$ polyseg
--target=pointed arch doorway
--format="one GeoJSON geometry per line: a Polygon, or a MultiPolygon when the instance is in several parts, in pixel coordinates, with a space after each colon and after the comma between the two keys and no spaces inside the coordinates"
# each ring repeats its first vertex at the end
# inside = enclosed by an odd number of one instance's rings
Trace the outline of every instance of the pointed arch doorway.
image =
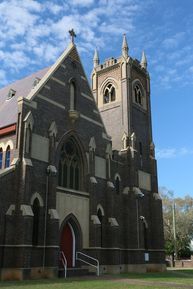
{"type": "Polygon", "coordinates": [[[75,241],[76,243],[74,231],[70,223],[68,223],[70,222],[66,223],[64,227],[61,235],[60,250],[63,251],[64,254],[67,260],[67,266],[70,267],[74,267],[75,265],[75,241]]]}
{"type": "Polygon", "coordinates": [[[71,217],[72,218],[69,218],[65,221],[61,231],[60,238],[60,251],[64,251],[63,252],[67,260],[67,266],[68,268],[75,267],[75,259],[76,251],[80,250],[81,246],[81,232],[80,227],[78,222],[71,217]]]}

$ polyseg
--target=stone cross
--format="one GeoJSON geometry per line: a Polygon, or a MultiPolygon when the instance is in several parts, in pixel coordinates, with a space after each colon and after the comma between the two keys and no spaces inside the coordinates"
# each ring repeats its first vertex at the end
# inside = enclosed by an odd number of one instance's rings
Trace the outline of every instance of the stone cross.
{"type": "Polygon", "coordinates": [[[72,29],[68,31],[70,32],[69,33],[71,38],[72,43],[74,43],[74,39],[76,36],[76,35],[73,29],[72,29]]]}

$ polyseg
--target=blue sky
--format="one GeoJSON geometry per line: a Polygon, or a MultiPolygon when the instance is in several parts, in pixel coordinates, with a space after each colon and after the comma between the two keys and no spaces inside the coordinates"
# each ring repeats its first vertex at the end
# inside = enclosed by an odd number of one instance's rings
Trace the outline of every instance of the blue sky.
{"type": "Polygon", "coordinates": [[[142,50],[145,50],[148,60],[148,67],[151,77],[151,90],[153,129],[158,164],[159,186],[174,191],[174,196],[193,195],[193,118],[192,114],[193,104],[193,19],[192,15],[193,7],[193,0],[187,0],[182,1],[176,0],[79,0],[51,0],[47,1],[27,0],[6,0],[0,2],[0,87],[49,65],[53,63],[67,45],[69,41],[68,30],[73,27],[77,35],[76,41],[87,75],[90,76],[94,49],[98,48],[101,61],[108,57],[115,57],[121,54],[122,34],[126,33],[129,46],[129,53],[131,57],[140,59],[142,50]]]}

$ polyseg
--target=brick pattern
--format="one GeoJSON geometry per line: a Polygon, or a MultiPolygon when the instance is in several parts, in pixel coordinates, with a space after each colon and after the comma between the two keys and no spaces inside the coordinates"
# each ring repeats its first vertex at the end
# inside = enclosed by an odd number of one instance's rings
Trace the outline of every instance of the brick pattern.
{"type": "MultiPolygon", "coordinates": [[[[95,155],[106,159],[106,149],[109,141],[101,136],[106,132],[99,114],[94,113],[97,109],[95,102],[81,95],[82,92],[92,98],[89,84],[82,78],[84,74],[76,49],[69,56],[65,58],[62,64],[54,73],[51,78],[39,93],[44,99],[37,96],[33,99],[37,104],[37,109],[23,104],[21,110],[22,120],[30,110],[34,118],[33,133],[49,139],[49,162],[47,163],[36,159],[32,159],[30,153],[25,153],[24,130],[24,123],[20,123],[20,147],[14,151],[14,156],[20,156],[20,161],[13,172],[4,176],[0,176],[0,218],[1,222],[0,231],[0,268],[27,268],[26,279],[30,276],[29,269],[43,266],[52,267],[54,272],[59,265],[58,258],[60,239],[59,219],[51,219],[49,214],[45,219],[47,201],[47,210],[56,208],[56,197],[57,175],[46,175],[48,165],[55,166],[58,170],[60,151],[63,144],[70,136],[74,136],[83,158],[84,168],[84,175],[82,191],[89,193],[90,206],[89,211],[89,248],[79,248],[84,251],[99,258],[101,264],[111,265],[128,264],[144,264],[144,231],[143,224],[139,222],[139,249],[137,245],[137,235],[136,198],[132,190],[132,186],[137,186],[137,171],[142,166],[137,152],[132,160],[130,152],[115,153],[110,163],[110,177],[106,179],[96,178],[97,184],[90,183],[90,174],[87,167],[86,155],[89,151],[90,138],[94,136],[96,143],[95,155]],[[32,246],[33,216],[23,215],[20,209],[21,203],[30,206],[32,197],[37,191],[43,201],[43,207],[40,207],[38,246],[32,246]],[[69,117],[70,101],[70,79],[74,79],[77,88],[76,101],[76,107],[78,119],[74,121],[69,117]],[[97,215],[97,207],[99,203],[104,209],[102,226],[93,224],[90,215],[97,215]],[[114,177],[117,172],[121,176],[120,192],[116,193],[115,188],[109,186],[109,182],[114,183],[114,177]],[[57,130],[56,140],[49,135],[49,127],[54,120],[56,124],[57,130]],[[111,226],[108,218],[115,218],[120,226],[116,227],[111,226]],[[11,203],[15,205],[15,210],[9,215],[5,215],[11,203]],[[23,162],[24,158],[31,160],[32,166],[23,162]],[[52,100],[63,107],[57,106],[45,99],[52,100]],[[44,240],[46,240],[46,248],[44,251],[44,240]],[[122,194],[125,189],[127,194],[122,194]]],[[[161,203],[153,198],[153,192],[157,192],[157,183],[156,182],[151,192],[144,192],[145,196],[143,200],[139,200],[138,207],[138,213],[145,216],[149,225],[148,230],[148,249],[150,249],[150,263],[164,263],[163,246],[162,214],[161,203]]],[[[149,149],[151,124],[147,115],[130,106],[126,110],[131,110],[132,120],[131,126],[144,144],[143,169],[152,174],[157,179],[156,170],[152,171],[156,164],[149,157],[149,149]]],[[[120,66],[114,70],[107,69],[100,77],[100,83],[108,76],[121,78],[120,66]]],[[[109,120],[107,131],[113,130],[118,133],[122,125],[109,120]]],[[[121,119],[123,111],[119,108],[115,108],[116,113],[111,114],[111,119],[116,114],[121,119]]],[[[90,171],[94,171],[94,163],[90,162],[93,167],[90,171]]],[[[12,136],[15,146],[16,137],[12,136]]],[[[0,142],[6,140],[0,138],[0,142]]]]}

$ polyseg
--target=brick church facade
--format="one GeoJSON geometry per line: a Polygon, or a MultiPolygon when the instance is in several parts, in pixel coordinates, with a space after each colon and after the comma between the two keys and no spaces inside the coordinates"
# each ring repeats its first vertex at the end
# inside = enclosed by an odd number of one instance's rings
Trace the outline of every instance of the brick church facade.
{"type": "Polygon", "coordinates": [[[162,205],[158,192],[156,164],[152,134],[150,98],[150,79],[147,70],[147,62],[144,52],[141,62],[129,56],[126,35],[123,36],[122,54],[118,59],[111,58],[100,64],[98,53],[95,50],[92,78],[92,91],[85,75],[77,49],[73,41],[57,60],[54,65],[0,89],[0,263],[1,279],[16,279],[57,276],[60,265],[59,257],[62,250],[66,258],[68,268],[81,266],[81,262],[77,260],[76,251],[98,259],[100,266],[100,273],[110,273],[134,271],[165,270],[162,213],[162,205]]]}

